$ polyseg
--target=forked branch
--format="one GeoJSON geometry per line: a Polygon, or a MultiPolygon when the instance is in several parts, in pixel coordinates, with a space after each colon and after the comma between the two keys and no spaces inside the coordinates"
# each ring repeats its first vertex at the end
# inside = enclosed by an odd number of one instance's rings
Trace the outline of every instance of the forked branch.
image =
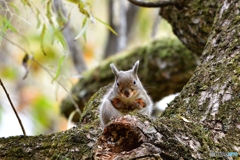
{"type": "Polygon", "coordinates": [[[173,5],[177,5],[181,3],[182,0],[164,0],[154,1],[138,0],[127,0],[130,2],[138,6],[145,7],[164,7],[173,5]]]}

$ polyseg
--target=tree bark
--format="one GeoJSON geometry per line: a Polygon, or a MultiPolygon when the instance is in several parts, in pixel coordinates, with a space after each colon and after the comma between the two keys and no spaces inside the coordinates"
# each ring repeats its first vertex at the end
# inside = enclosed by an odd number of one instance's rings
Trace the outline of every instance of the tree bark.
{"type": "Polygon", "coordinates": [[[182,42],[186,47],[195,53],[196,53],[200,56],[202,53],[206,44],[209,34],[210,30],[211,31],[215,15],[221,4],[223,4],[223,0],[208,0],[210,1],[202,0],[184,0],[179,4],[175,6],[170,6],[161,8],[160,15],[168,21],[171,25],[175,34],[182,42]]]}
{"type": "Polygon", "coordinates": [[[156,120],[149,119],[146,117],[132,113],[122,117],[115,118],[105,127],[103,133],[99,127],[98,108],[101,98],[107,90],[109,86],[101,89],[92,97],[86,105],[84,113],[81,117],[81,124],[77,127],[67,131],[50,135],[42,135],[34,137],[20,137],[0,138],[0,157],[6,159],[23,158],[24,156],[34,159],[34,156],[41,159],[48,158],[90,159],[160,159],[218,159],[236,159],[236,157],[210,157],[210,151],[217,152],[240,152],[240,145],[239,141],[240,133],[240,97],[239,93],[240,87],[240,49],[239,45],[240,29],[239,21],[240,3],[238,0],[225,0],[219,7],[214,17],[214,21],[210,35],[202,56],[200,64],[195,71],[193,76],[183,89],[180,94],[168,107],[161,117],[156,120]]]}
{"type": "MultiPolygon", "coordinates": [[[[106,60],[96,68],[92,70],[86,72],[82,74],[84,76],[77,84],[73,86],[72,95],[77,98],[77,103],[82,110],[84,105],[95,92],[100,88],[114,81],[114,76],[110,68],[110,63],[114,63],[118,69],[123,70],[129,70],[136,61],[140,59],[140,64],[138,72],[139,78],[154,101],[157,101],[166,96],[170,94],[176,93],[181,91],[182,87],[185,85],[192,75],[194,70],[197,65],[198,61],[198,57],[193,54],[187,49],[177,40],[166,40],[155,41],[145,46],[136,48],[108,59],[106,60]]],[[[62,102],[61,107],[61,114],[62,112],[67,118],[75,108],[72,103],[68,98],[62,102]]],[[[79,118],[77,114],[74,119],[77,123],[79,118]]]]}
{"type": "Polygon", "coordinates": [[[98,137],[102,134],[102,128],[99,126],[100,122],[98,116],[98,111],[97,109],[101,99],[109,86],[102,88],[94,95],[90,101],[86,104],[85,111],[82,115],[81,120],[82,123],[66,131],[56,133],[47,135],[29,136],[19,136],[4,138],[0,138],[0,159],[18,159],[22,160],[29,159],[35,159],[39,160],[44,159],[93,159],[94,154],[92,150],[98,137]]]}
{"type": "MultiPolygon", "coordinates": [[[[199,126],[192,129],[187,129],[187,134],[183,131],[184,124],[176,126],[178,129],[173,133],[180,135],[178,142],[185,144],[192,143],[194,148],[189,145],[192,149],[191,153],[196,155],[197,158],[205,157],[209,151],[222,152],[240,152],[240,146],[239,140],[240,132],[240,98],[239,94],[240,84],[240,52],[239,43],[240,29],[239,22],[240,2],[236,0],[225,0],[219,7],[214,18],[213,26],[202,56],[200,64],[195,71],[193,76],[180,94],[169,106],[163,114],[163,117],[167,119],[172,119],[173,115],[180,115],[192,121],[191,121],[199,126]],[[195,136],[194,140],[186,134],[195,136]]],[[[174,123],[170,125],[174,128],[174,123]]]]}

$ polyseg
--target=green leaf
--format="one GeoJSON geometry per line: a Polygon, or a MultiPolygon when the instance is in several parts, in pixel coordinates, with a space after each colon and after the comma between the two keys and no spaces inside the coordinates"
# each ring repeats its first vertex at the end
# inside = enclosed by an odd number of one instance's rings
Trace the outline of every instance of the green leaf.
{"type": "Polygon", "coordinates": [[[37,30],[40,26],[41,22],[39,17],[40,13],[40,12],[37,8],[37,16],[36,14],[37,20],[37,30]]]}
{"type": "Polygon", "coordinates": [[[113,33],[118,36],[118,35],[109,25],[98,18],[96,17],[94,17],[94,18],[103,24],[113,33]]]}
{"type": "MultiPolygon", "coordinates": [[[[5,26],[13,31],[13,32],[18,33],[16,29],[10,24],[11,19],[7,20],[5,16],[4,18],[5,26]]],[[[4,26],[4,28],[5,28],[5,27],[4,26]]]]}
{"type": "MultiPolygon", "coordinates": [[[[6,35],[7,33],[5,31],[7,27],[6,25],[5,25],[2,30],[0,36],[0,41],[2,41],[3,35],[6,35]]],[[[1,47],[1,42],[0,45],[1,47]]]]}
{"type": "Polygon", "coordinates": [[[2,15],[0,15],[0,27],[2,32],[2,28],[3,28],[5,24],[4,23],[4,19],[2,15]]]}
{"type": "Polygon", "coordinates": [[[85,33],[90,20],[88,18],[85,25],[79,33],[74,39],[75,40],[76,40],[80,37],[85,33]]]}
{"type": "Polygon", "coordinates": [[[12,6],[15,10],[18,15],[20,15],[20,11],[19,10],[13,3],[9,2],[7,3],[12,6]]]}
{"type": "Polygon", "coordinates": [[[59,41],[63,47],[66,52],[67,49],[67,44],[63,35],[62,32],[58,31],[55,31],[54,35],[59,41]]]}
{"type": "Polygon", "coordinates": [[[67,1],[78,4],[80,3],[80,0],[67,0],[67,1]]]}
{"type": "Polygon", "coordinates": [[[20,16],[17,15],[17,17],[24,21],[26,23],[30,25],[31,25],[31,23],[25,19],[20,16]]]}
{"type": "Polygon", "coordinates": [[[93,15],[92,17],[91,8],[91,4],[87,2],[84,1],[86,0],[67,0],[67,1],[77,4],[80,12],[85,15],[89,18],[92,19],[93,15]]]}
{"type": "MultiPolygon", "coordinates": [[[[0,15],[0,26],[2,29],[0,33],[0,43],[2,40],[4,34],[8,34],[5,32],[7,30],[7,25],[4,23],[4,18],[0,15]]],[[[0,44],[1,44],[1,43],[0,44]]]]}
{"type": "Polygon", "coordinates": [[[79,10],[80,12],[88,17],[90,17],[90,16],[89,12],[85,9],[86,6],[84,2],[82,1],[80,1],[78,6],[79,8],[79,10]]]}
{"type": "Polygon", "coordinates": [[[68,15],[68,19],[66,19],[66,21],[64,25],[61,29],[60,31],[62,32],[68,25],[70,20],[71,14],[73,10],[71,10],[68,15]]]}
{"type": "MultiPolygon", "coordinates": [[[[85,17],[83,21],[82,28],[83,29],[86,24],[87,20],[87,17],[85,17]]],[[[83,33],[83,37],[86,45],[87,42],[86,33],[86,32],[83,33]]]]}
{"type": "Polygon", "coordinates": [[[27,5],[31,8],[32,8],[31,3],[30,5],[29,0],[21,0],[21,2],[25,5],[23,6],[27,5]]]}
{"type": "Polygon", "coordinates": [[[47,14],[46,14],[50,24],[53,26],[54,26],[53,22],[51,18],[52,18],[51,9],[50,10],[51,6],[51,0],[49,0],[47,3],[47,14]]]}
{"type": "Polygon", "coordinates": [[[71,10],[68,15],[68,22],[70,20],[71,14],[73,10],[71,10]]]}
{"type": "Polygon", "coordinates": [[[44,38],[46,30],[46,26],[44,23],[42,30],[40,38],[41,44],[41,49],[44,55],[46,55],[45,51],[44,50],[44,38]]]}
{"type": "Polygon", "coordinates": [[[60,27],[62,27],[67,23],[67,19],[65,17],[62,12],[62,6],[60,5],[58,6],[59,10],[58,8],[57,13],[58,17],[57,15],[57,21],[60,27]]]}
{"type": "MultiPolygon", "coordinates": [[[[4,25],[2,31],[4,34],[7,29],[7,26],[9,26],[5,23],[3,23],[4,25]]],[[[5,18],[4,16],[3,21],[4,22],[6,21],[4,20],[5,18]]]]}
{"type": "Polygon", "coordinates": [[[56,75],[52,81],[52,82],[56,80],[58,77],[60,73],[62,64],[63,64],[63,60],[64,61],[66,56],[64,55],[61,57],[60,58],[58,62],[58,66],[57,70],[56,75]]]}

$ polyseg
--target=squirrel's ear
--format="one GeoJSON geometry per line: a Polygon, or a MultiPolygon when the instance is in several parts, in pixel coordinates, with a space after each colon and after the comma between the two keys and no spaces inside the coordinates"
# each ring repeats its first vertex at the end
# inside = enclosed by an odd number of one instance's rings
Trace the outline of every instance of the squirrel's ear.
{"type": "Polygon", "coordinates": [[[139,59],[134,65],[132,69],[134,74],[137,74],[139,63],[139,59]]]}
{"type": "Polygon", "coordinates": [[[119,71],[118,70],[112,62],[110,65],[110,66],[112,70],[112,71],[116,77],[118,77],[119,71]]]}

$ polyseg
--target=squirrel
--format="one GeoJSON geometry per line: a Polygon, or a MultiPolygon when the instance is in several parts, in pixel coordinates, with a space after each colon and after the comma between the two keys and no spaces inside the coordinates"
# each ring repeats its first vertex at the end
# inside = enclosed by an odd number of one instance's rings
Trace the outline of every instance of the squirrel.
{"type": "Polygon", "coordinates": [[[114,117],[122,116],[122,115],[126,114],[131,111],[134,111],[144,115],[151,116],[152,108],[153,104],[151,99],[143,87],[138,77],[137,73],[139,64],[139,59],[135,64],[130,70],[126,71],[118,71],[118,70],[113,63],[110,66],[114,75],[115,75],[115,81],[113,85],[107,94],[103,97],[102,102],[100,106],[100,119],[103,126],[104,126],[114,117]]]}

